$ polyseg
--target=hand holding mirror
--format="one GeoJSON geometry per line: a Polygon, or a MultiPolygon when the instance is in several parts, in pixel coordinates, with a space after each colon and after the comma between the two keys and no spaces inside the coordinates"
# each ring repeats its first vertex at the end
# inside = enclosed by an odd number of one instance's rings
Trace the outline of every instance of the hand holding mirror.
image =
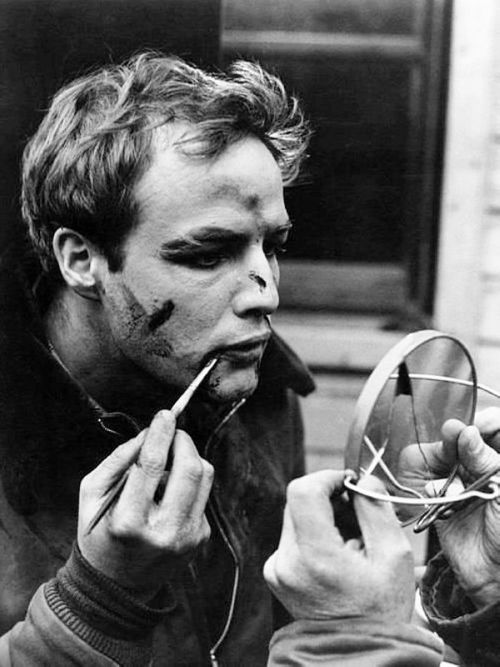
{"type": "Polygon", "coordinates": [[[454,506],[458,508],[471,498],[494,499],[500,495],[500,486],[491,474],[477,481],[455,496],[447,492],[458,471],[457,455],[454,447],[448,449],[441,447],[437,456],[436,443],[441,441],[441,428],[446,420],[453,418],[472,425],[476,408],[478,386],[499,397],[498,393],[478,384],[474,363],[466,347],[456,337],[432,330],[425,330],[408,335],[385,355],[368,379],[358,400],[345,451],[345,468],[354,471],[355,475],[346,477],[345,487],[354,493],[362,493],[377,499],[394,503],[397,514],[403,525],[417,521],[413,531],[418,532],[428,527],[437,517],[443,518],[454,506]],[[386,487],[389,495],[366,492],[357,486],[356,480],[367,473],[379,477],[386,487]],[[429,495],[429,484],[442,477],[448,478],[438,491],[429,495]]]}

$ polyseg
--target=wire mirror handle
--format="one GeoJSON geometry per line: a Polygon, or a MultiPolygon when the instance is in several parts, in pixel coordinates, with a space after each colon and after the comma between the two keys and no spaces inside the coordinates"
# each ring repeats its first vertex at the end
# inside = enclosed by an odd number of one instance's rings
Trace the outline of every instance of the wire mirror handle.
{"type": "Polygon", "coordinates": [[[359,487],[355,482],[355,478],[347,475],[343,483],[347,489],[369,498],[380,501],[411,506],[422,506],[426,507],[437,506],[452,505],[456,503],[473,499],[490,500],[494,500],[500,496],[500,478],[494,475],[490,475],[490,480],[487,486],[492,490],[488,492],[477,490],[471,490],[454,497],[427,497],[423,496],[411,498],[380,493],[373,491],[368,491],[359,487]]]}

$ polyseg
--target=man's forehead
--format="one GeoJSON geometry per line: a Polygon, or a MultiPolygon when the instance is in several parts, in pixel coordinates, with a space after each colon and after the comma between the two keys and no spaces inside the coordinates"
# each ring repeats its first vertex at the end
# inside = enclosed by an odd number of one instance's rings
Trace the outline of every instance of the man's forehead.
{"type": "Polygon", "coordinates": [[[249,212],[253,214],[259,214],[269,207],[282,206],[283,191],[280,171],[272,155],[260,140],[253,138],[247,138],[227,147],[218,157],[208,159],[183,152],[182,143],[168,142],[163,135],[162,140],[155,140],[150,166],[135,186],[136,202],[140,211],[144,212],[152,208],[163,207],[174,213],[191,208],[199,208],[224,206],[249,212]]]}
{"type": "Polygon", "coordinates": [[[140,187],[136,189],[136,199],[139,210],[144,212],[163,203],[172,211],[172,206],[180,205],[184,208],[190,205],[198,207],[212,206],[216,208],[227,205],[232,209],[240,209],[257,215],[264,205],[266,197],[261,194],[250,184],[233,179],[220,177],[213,178],[199,172],[194,172],[192,180],[174,183],[157,180],[146,183],[146,187],[140,187]]]}
{"type": "Polygon", "coordinates": [[[258,209],[261,203],[261,198],[259,194],[243,184],[230,179],[220,179],[208,184],[207,188],[206,195],[208,201],[225,200],[232,200],[237,202],[244,208],[250,211],[258,209]]]}

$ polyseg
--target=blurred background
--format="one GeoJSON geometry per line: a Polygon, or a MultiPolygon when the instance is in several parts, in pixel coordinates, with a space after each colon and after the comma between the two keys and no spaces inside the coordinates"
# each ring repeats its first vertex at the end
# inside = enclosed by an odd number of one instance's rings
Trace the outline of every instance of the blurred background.
{"type": "Polygon", "coordinates": [[[215,0],[0,0],[0,210],[0,244],[14,243],[19,234],[18,163],[25,139],[35,130],[50,97],[63,82],[96,65],[119,60],[147,47],[173,53],[210,68],[219,68],[239,57],[255,59],[284,78],[285,84],[299,96],[315,130],[308,163],[298,183],[287,190],[287,205],[296,230],[282,265],[281,308],[274,325],[306,361],[317,378],[318,392],[304,401],[309,469],[342,465],[342,452],[357,397],[366,377],[384,353],[408,332],[428,326],[456,334],[472,349],[481,381],[500,387],[500,187],[500,29],[500,4],[495,0],[215,0]]]}

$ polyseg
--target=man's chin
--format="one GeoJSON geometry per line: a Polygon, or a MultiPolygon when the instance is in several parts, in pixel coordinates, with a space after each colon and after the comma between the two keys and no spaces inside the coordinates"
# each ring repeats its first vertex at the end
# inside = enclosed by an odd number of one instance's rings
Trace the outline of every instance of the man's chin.
{"type": "Polygon", "coordinates": [[[257,366],[246,369],[238,369],[231,372],[224,372],[224,369],[220,369],[220,374],[217,368],[212,373],[205,388],[211,400],[220,403],[232,403],[247,398],[253,394],[257,387],[259,375],[257,366]]]}

